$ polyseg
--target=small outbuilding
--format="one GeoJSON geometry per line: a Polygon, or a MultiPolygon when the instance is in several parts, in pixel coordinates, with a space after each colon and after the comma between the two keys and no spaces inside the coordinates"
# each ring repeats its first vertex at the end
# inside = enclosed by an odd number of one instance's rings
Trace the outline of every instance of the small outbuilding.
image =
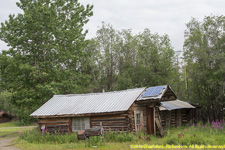
{"type": "Polygon", "coordinates": [[[12,120],[12,115],[9,114],[3,111],[1,111],[0,114],[0,123],[3,123],[8,122],[12,120]]]}
{"type": "Polygon", "coordinates": [[[166,128],[173,126],[178,126],[190,124],[194,123],[194,122],[196,118],[195,111],[195,107],[192,105],[188,103],[177,99],[177,100],[162,102],[160,102],[161,104],[160,108],[159,106],[161,120],[162,124],[163,127],[166,128]]]}

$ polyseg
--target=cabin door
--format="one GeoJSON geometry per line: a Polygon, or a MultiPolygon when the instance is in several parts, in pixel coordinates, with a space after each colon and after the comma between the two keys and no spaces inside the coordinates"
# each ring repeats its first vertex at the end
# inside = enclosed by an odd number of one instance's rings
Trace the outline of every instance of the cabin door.
{"type": "Polygon", "coordinates": [[[147,130],[148,134],[154,134],[154,108],[151,108],[147,107],[146,109],[147,113],[146,111],[147,119],[147,130]]]}

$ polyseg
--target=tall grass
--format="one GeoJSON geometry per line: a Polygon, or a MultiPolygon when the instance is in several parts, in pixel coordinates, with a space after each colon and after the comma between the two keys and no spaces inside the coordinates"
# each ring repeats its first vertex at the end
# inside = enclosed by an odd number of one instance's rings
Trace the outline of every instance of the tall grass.
{"type": "Polygon", "coordinates": [[[131,142],[135,140],[136,138],[137,140],[137,136],[135,134],[131,133],[123,132],[119,133],[115,131],[111,131],[105,134],[105,141],[108,142],[131,142]]]}
{"type": "Polygon", "coordinates": [[[38,128],[35,128],[35,129],[28,131],[26,131],[20,134],[19,137],[20,139],[28,141],[30,143],[36,143],[34,144],[43,143],[60,143],[58,144],[67,143],[73,143],[78,141],[77,136],[75,133],[71,134],[63,134],[65,135],[57,134],[51,134],[47,132],[43,133],[43,134],[39,132],[38,128]]]}
{"type": "Polygon", "coordinates": [[[223,129],[225,125],[224,121],[215,121],[217,122],[213,122],[210,124],[203,125],[202,123],[198,123],[197,125],[194,124],[190,126],[180,129],[172,129],[167,131],[167,135],[165,138],[165,144],[183,145],[187,145],[187,146],[196,144],[199,145],[223,145],[225,142],[225,132],[223,129]],[[181,135],[183,136],[178,136],[181,135]]]}
{"type": "MultiPolygon", "coordinates": [[[[134,133],[126,132],[120,132],[120,133],[113,131],[107,132],[104,136],[104,141],[108,143],[112,142],[113,143],[139,143],[167,145],[167,144],[174,145],[187,145],[187,146],[195,144],[200,145],[223,145],[225,142],[225,133],[224,129],[225,125],[224,121],[219,121],[204,125],[201,123],[196,125],[194,124],[190,126],[186,126],[182,127],[169,129],[165,132],[165,136],[161,139],[156,137],[147,135],[143,132],[134,133]]],[[[30,143],[38,144],[42,143],[42,144],[46,143],[53,144],[74,143],[85,142],[83,141],[78,141],[76,133],[62,135],[58,134],[51,134],[47,132],[43,134],[38,131],[38,129],[34,129],[32,130],[23,132],[19,134],[19,139],[25,140],[30,143]]],[[[101,137],[91,137],[86,141],[89,146],[97,145],[101,145],[103,141],[102,141],[101,137]]]]}
{"type": "MultiPolygon", "coordinates": [[[[78,142],[77,136],[76,133],[68,134],[60,135],[62,134],[51,134],[47,132],[41,133],[40,132],[36,127],[35,129],[21,133],[19,136],[20,139],[28,141],[30,143],[36,143],[34,144],[43,143],[60,143],[58,144],[67,143],[71,143],[78,142]]],[[[113,131],[109,131],[111,132],[107,132],[104,136],[104,141],[107,142],[130,142],[135,141],[142,138],[139,137],[142,136],[141,133],[138,134],[126,132],[120,132],[120,133],[113,131]]],[[[88,140],[89,143],[101,143],[102,141],[101,137],[97,136],[99,137],[93,136],[95,137],[90,137],[88,140]]]]}

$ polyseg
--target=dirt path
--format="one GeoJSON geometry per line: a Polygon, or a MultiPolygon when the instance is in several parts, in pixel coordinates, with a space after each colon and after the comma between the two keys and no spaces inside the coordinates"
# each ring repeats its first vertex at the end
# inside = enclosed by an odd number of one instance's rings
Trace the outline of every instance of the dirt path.
{"type": "Polygon", "coordinates": [[[0,150],[21,150],[19,148],[15,147],[12,143],[12,141],[17,137],[11,137],[13,138],[0,139],[0,150]]]}
{"type": "MultiPolygon", "coordinates": [[[[11,137],[10,136],[16,133],[17,132],[9,134],[8,135],[4,135],[1,137],[0,138],[0,150],[20,150],[19,148],[15,147],[12,143],[13,140],[18,137],[18,135],[11,137]]],[[[33,128],[37,126],[25,126],[23,127],[4,127],[0,128],[1,129],[7,129],[22,128],[33,128]]]]}

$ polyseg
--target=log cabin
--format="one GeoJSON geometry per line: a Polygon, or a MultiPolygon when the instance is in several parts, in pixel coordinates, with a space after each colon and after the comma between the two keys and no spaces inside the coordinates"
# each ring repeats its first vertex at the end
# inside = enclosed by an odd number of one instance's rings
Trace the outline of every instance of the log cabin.
{"type": "Polygon", "coordinates": [[[102,122],[102,125],[105,131],[121,131],[128,132],[126,131],[136,132],[140,130],[149,134],[155,134],[157,129],[162,129],[162,127],[159,110],[160,102],[165,101],[170,101],[178,98],[169,85],[166,85],[158,86],[146,88],[138,88],[119,91],[108,92],[98,93],[78,94],[60,95],[55,95],[38,109],[30,115],[37,118],[40,130],[44,130],[50,132],[70,133],[75,132],[86,129],[100,126],[100,122],[102,122]]]}

